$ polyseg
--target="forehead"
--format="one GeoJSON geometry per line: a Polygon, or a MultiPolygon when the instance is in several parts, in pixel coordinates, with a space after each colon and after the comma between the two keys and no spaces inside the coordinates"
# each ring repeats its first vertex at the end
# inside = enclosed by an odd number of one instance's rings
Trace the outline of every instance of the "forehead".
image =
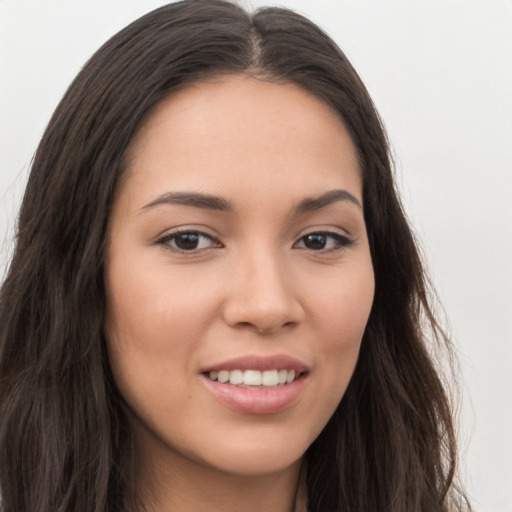
{"type": "Polygon", "coordinates": [[[149,115],[135,136],[129,149],[126,181],[137,194],[153,194],[166,188],[191,189],[205,188],[205,192],[218,194],[227,193],[234,184],[246,183],[248,190],[261,188],[266,181],[273,189],[317,188],[320,194],[327,188],[338,188],[344,184],[356,191],[360,199],[361,182],[356,150],[340,117],[328,104],[295,84],[274,82],[256,79],[245,75],[229,75],[205,82],[196,82],[162,100],[149,115]]]}

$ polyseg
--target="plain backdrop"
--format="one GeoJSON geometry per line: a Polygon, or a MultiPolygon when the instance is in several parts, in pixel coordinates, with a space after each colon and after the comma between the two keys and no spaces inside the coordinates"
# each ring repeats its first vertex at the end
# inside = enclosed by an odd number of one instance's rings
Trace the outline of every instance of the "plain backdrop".
{"type": "MultiPolygon", "coordinates": [[[[424,252],[451,325],[460,360],[464,394],[460,427],[463,476],[477,512],[512,512],[512,168],[512,0],[284,0],[280,2],[242,1],[243,6],[283,5],[303,13],[322,26],[343,49],[365,81],[389,132],[397,163],[397,174],[404,202],[424,252]]],[[[6,267],[12,245],[15,220],[33,153],[51,114],[68,85],[89,56],[109,37],[140,15],[167,2],[153,0],[0,0],[0,276],[6,267]]]]}

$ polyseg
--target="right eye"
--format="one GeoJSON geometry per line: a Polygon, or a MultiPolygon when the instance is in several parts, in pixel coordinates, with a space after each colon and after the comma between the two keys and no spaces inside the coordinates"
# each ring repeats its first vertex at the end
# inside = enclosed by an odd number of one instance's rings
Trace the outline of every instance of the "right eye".
{"type": "Polygon", "coordinates": [[[184,230],[181,231],[170,233],[161,238],[156,242],[158,245],[162,245],[173,251],[185,253],[193,253],[215,247],[219,247],[222,245],[209,235],[203,232],[195,230],[184,230]]]}

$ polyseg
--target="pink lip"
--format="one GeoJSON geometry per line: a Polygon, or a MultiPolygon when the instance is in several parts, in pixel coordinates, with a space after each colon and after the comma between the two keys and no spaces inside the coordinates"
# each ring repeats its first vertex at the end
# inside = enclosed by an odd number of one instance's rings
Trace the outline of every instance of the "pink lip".
{"type": "Polygon", "coordinates": [[[287,355],[280,354],[272,356],[262,356],[252,355],[235,358],[204,368],[200,376],[203,382],[210,392],[222,403],[231,409],[248,414],[271,414],[279,412],[291,406],[301,395],[307,381],[308,373],[308,367],[300,361],[287,355]],[[294,382],[274,388],[268,388],[250,387],[246,388],[211,380],[206,374],[213,371],[229,370],[243,370],[292,370],[301,375],[294,382]]]}
{"type": "Polygon", "coordinates": [[[303,373],[307,371],[308,367],[300,361],[287,355],[279,355],[263,357],[261,356],[251,355],[232,359],[204,368],[200,373],[205,373],[215,371],[227,370],[229,371],[238,369],[241,370],[248,370],[252,369],[261,371],[277,369],[295,370],[298,373],[303,373]]]}
{"type": "MultiPolygon", "coordinates": [[[[223,384],[212,380],[202,373],[201,378],[207,388],[218,400],[231,409],[248,414],[272,414],[277,413],[291,406],[301,395],[307,381],[307,374],[302,375],[292,383],[286,384],[281,387],[262,389],[256,387],[250,388],[244,388],[229,384],[223,384]]],[[[251,368],[256,369],[253,365],[251,368]]]]}

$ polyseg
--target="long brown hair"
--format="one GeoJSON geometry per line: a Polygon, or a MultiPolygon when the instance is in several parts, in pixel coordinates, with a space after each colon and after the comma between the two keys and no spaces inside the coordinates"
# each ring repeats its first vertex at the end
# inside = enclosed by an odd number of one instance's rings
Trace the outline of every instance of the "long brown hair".
{"type": "Polygon", "coordinates": [[[433,512],[470,509],[465,496],[455,484],[456,444],[450,404],[429,343],[450,353],[449,341],[440,328],[430,305],[427,282],[415,242],[395,190],[385,131],[366,89],[344,54],[326,34],[304,17],[282,8],[265,8],[250,14],[230,2],[190,0],[164,6],[135,21],[102,46],[79,73],[57,108],[37,149],[19,217],[16,249],[0,295],[0,489],[3,512],[120,512],[131,488],[132,438],[126,408],[113,382],[106,354],[103,330],[105,306],[104,268],[107,225],[116,185],[123,172],[123,157],[141,121],[163,97],[187,83],[225,73],[247,73],[267,79],[296,83],[325,101],[340,114],[358,151],[362,169],[364,211],[376,281],[376,293],[355,373],[343,400],[325,428],[306,453],[309,508],[313,512],[346,511],[433,512]]]}

